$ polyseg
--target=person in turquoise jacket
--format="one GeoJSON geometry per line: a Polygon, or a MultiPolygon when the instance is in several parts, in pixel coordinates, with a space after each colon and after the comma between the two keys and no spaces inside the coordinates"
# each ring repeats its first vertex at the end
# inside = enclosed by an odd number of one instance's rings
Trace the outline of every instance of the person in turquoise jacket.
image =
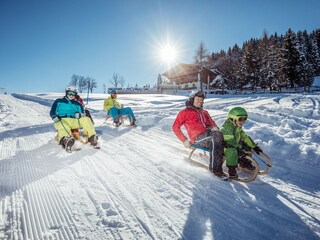
{"type": "Polygon", "coordinates": [[[88,133],[88,140],[92,146],[97,146],[97,141],[96,132],[94,127],[89,117],[86,117],[83,105],[78,101],[76,99],[77,94],[77,89],[73,86],[68,86],[65,91],[65,96],[62,98],[56,99],[51,108],[50,116],[54,122],[54,126],[58,133],[58,139],[63,148],[70,147],[74,144],[75,140],[72,136],[71,131],[73,129],[79,129],[81,128],[88,133]]]}
{"type": "Polygon", "coordinates": [[[107,115],[112,117],[117,128],[118,127],[122,124],[121,123],[119,117],[122,116],[126,116],[126,114],[129,118],[130,124],[132,126],[136,126],[136,119],[132,109],[129,107],[125,107],[117,101],[117,94],[118,94],[117,90],[113,89],[110,93],[111,94],[104,102],[104,109],[106,110],[107,114],[107,115]]]}
{"type": "Polygon", "coordinates": [[[262,152],[261,148],[243,131],[242,127],[246,121],[248,117],[248,113],[244,108],[240,107],[235,107],[230,110],[228,114],[228,118],[223,124],[221,129],[225,143],[224,153],[226,160],[226,164],[228,168],[229,178],[238,178],[236,168],[239,164],[241,167],[251,169],[249,170],[254,170],[254,166],[252,166],[251,162],[245,158],[244,150],[253,149],[258,155],[262,152]]]}

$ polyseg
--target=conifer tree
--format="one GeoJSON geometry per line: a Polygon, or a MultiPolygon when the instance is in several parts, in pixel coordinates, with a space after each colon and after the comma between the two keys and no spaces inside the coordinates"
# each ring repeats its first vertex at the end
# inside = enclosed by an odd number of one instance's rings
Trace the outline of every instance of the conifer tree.
{"type": "Polygon", "coordinates": [[[280,72],[279,76],[280,78],[279,80],[282,86],[285,84],[287,87],[294,88],[295,84],[298,84],[299,79],[298,74],[296,67],[298,63],[299,59],[299,54],[297,49],[296,48],[296,34],[289,28],[284,38],[280,54],[280,72]]]}

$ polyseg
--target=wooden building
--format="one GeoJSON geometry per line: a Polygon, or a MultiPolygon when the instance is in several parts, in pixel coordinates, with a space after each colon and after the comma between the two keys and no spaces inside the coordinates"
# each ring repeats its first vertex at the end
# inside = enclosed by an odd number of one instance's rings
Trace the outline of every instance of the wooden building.
{"type": "Polygon", "coordinates": [[[201,89],[208,89],[210,85],[210,81],[211,83],[219,74],[208,69],[204,67],[200,70],[198,65],[192,64],[186,64],[182,63],[173,67],[167,71],[162,74],[162,76],[166,77],[168,79],[168,83],[171,84],[175,83],[178,87],[178,89],[184,90],[201,89]]]}

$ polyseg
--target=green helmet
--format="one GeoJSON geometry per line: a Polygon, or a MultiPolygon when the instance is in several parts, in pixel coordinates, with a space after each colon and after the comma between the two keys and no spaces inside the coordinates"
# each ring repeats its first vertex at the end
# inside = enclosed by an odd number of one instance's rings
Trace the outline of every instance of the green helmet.
{"type": "Polygon", "coordinates": [[[238,121],[243,122],[246,120],[247,120],[248,116],[247,112],[244,108],[240,107],[237,107],[233,108],[229,111],[228,116],[228,117],[234,121],[238,121]]]}

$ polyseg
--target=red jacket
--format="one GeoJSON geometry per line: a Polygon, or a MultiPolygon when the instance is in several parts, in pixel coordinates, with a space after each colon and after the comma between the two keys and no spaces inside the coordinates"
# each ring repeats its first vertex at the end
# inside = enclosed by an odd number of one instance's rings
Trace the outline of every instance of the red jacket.
{"type": "Polygon", "coordinates": [[[186,109],[183,110],[179,112],[174,123],[172,127],[174,132],[179,139],[183,142],[184,142],[188,139],[187,138],[180,129],[183,124],[188,134],[189,138],[192,143],[194,143],[196,137],[207,130],[208,128],[217,127],[216,123],[214,121],[206,110],[202,109],[197,109],[191,106],[187,106],[186,109]]]}

